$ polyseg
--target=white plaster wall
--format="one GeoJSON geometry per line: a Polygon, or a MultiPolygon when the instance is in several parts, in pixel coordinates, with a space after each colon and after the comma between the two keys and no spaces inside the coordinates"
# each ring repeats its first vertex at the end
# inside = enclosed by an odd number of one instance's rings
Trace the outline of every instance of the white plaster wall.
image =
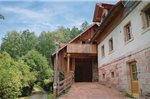
{"type": "Polygon", "coordinates": [[[131,52],[141,48],[143,48],[150,45],[150,27],[145,29],[142,28],[143,26],[141,15],[140,16],[141,10],[150,2],[141,2],[125,19],[106,37],[98,46],[98,64],[99,68],[100,66],[109,62],[112,60],[131,52]],[[125,44],[124,39],[124,26],[130,21],[131,23],[132,33],[133,37],[133,41],[132,41],[127,44],[125,44]],[[114,51],[111,53],[109,53],[109,40],[112,36],[113,40],[114,51]],[[104,43],[105,49],[105,57],[102,58],[101,55],[101,47],[104,43]]]}

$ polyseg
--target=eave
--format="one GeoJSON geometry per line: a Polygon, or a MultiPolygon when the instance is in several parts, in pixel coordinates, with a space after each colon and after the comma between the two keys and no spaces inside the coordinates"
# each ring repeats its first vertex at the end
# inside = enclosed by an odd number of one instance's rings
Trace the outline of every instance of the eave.
{"type": "Polygon", "coordinates": [[[114,4],[100,3],[96,3],[94,14],[93,18],[93,22],[100,22],[101,19],[103,14],[103,10],[105,9],[110,10],[114,5],[114,4]]]}
{"type": "Polygon", "coordinates": [[[100,25],[95,34],[92,38],[90,42],[92,42],[92,43],[96,41],[97,42],[99,41],[96,40],[99,35],[104,28],[106,27],[109,22],[113,20],[113,18],[116,14],[117,13],[123,8],[125,7],[122,5],[122,1],[119,1],[116,5],[112,7],[112,10],[111,8],[108,14],[104,19],[102,23],[100,25]]]}

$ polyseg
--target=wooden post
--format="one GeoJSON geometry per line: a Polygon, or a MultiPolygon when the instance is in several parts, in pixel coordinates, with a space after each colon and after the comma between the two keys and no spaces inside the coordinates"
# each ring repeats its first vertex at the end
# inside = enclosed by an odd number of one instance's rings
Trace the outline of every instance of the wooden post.
{"type": "Polygon", "coordinates": [[[70,54],[67,54],[67,78],[69,76],[70,68],[70,54]]]}
{"type": "Polygon", "coordinates": [[[73,70],[72,68],[73,72],[73,82],[75,82],[74,76],[75,74],[75,58],[73,58],[72,61],[72,66],[73,70]]]}
{"type": "Polygon", "coordinates": [[[72,70],[75,71],[75,58],[73,58],[72,61],[72,70]]]}
{"type": "Polygon", "coordinates": [[[54,86],[53,84],[54,92],[54,98],[56,99],[57,95],[57,88],[58,74],[58,47],[56,45],[56,56],[54,68],[54,86]]]}

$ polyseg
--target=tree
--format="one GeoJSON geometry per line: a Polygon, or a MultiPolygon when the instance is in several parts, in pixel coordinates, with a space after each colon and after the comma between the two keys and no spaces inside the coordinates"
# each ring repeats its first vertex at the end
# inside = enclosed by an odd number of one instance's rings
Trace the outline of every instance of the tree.
{"type": "Polygon", "coordinates": [[[12,32],[8,32],[6,36],[2,39],[1,50],[4,51],[8,52],[11,56],[11,57],[16,58],[20,57],[22,54],[22,50],[23,46],[21,38],[21,33],[19,33],[16,31],[10,31],[12,32]]]}
{"type": "Polygon", "coordinates": [[[70,36],[70,29],[68,28],[66,28],[62,26],[59,26],[61,27],[57,27],[59,28],[53,32],[54,34],[54,38],[58,38],[59,42],[62,43],[67,43],[70,39],[69,34],[70,36]]]}
{"type": "Polygon", "coordinates": [[[0,14],[0,19],[4,19],[4,16],[0,14]]]}
{"type": "Polygon", "coordinates": [[[89,26],[87,21],[84,21],[81,26],[81,31],[83,31],[89,26]]]}
{"type": "Polygon", "coordinates": [[[3,53],[0,53],[0,69],[1,67],[0,72],[0,98],[3,99],[14,99],[21,95],[21,91],[23,87],[26,87],[30,85],[30,83],[31,83],[35,81],[35,78],[34,73],[30,72],[30,70],[29,66],[24,63],[23,61],[19,60],[20,61],[15,61],[11,58],[9,54],[5,52],[1,52],[3,53]]]}
{"type": "Polygon", "coordinates": [[[38,42],[37,49],[42,55],[46,57],[49,62],[49,65],[51,65],[51,55],[54,51],[55,49],[54,38],[52,33],[51,32],[45,33],[47,32],[42,32],[38,38],[38,42]]]}
{"type": "Polygon", "coordinates": [[[30,70],[38,75],[36,75],[37,81],[37,82],[41,82],[45,80],[43,79],[47,79],[52,76],[53,76],[53,71],[52,70],[48,65],[47,59],[43,56],[42,57],[42,53],[41,55],[38,51],[32,50],[30,51],[24,56],[21,58],[25,61],[23,62],[26,62],[29,67],[30,65],[30,70]]]}
{"type": "Polygon", "coordinates": [[[6,36],[2,39],[1,50],[1,51],[5,51],[9,53],[11,56],[12,57],[16,59],[18,59],[18,58],[23,56],[24,55],[29,51],[32,49],[34,49],[37,43],[37,39],[34,33],[29,31],[30,30],[26,30],[22,32],[13,31],[9,32],[8,32],[6,36]]]}
{"type": "Polygon", "coordinates": [[[31,32],[28,30],[24,30],[21,34],[21,41],[23,42],[21,42],[23,46],[22,47],[22,55],[28,54],[27,53],[27,52],[33,49],[35,49],[35,48],[37,45],[37,38],[34,33],[35,32],[31,32]]]}
{"type": "Polygon", "coordinates": [[[78,35],[81,31],[76,27],[75,26],[71,29],[70,33],[69,37],[70,35],[70,39],[72,39],[78,35]]]}

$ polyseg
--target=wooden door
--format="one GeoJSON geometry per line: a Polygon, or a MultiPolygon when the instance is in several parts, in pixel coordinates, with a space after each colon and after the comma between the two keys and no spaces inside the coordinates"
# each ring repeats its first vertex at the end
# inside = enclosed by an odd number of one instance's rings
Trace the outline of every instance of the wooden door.
{"type": "Polygon", "coordinates": [[[139,91],[138,80],[138,76],[137,69],[136,62],[132,62],[128,65],[130,66],[130,70],[131,82],[131,87],[132,95],[134,96],[138,96],[139,95],[139,91]]]}
{"type": "Polygon", "coordinates": [[[76,59],[75,64],[75,82],[92,82],[92,63],[91,59],[76,59]]]}

